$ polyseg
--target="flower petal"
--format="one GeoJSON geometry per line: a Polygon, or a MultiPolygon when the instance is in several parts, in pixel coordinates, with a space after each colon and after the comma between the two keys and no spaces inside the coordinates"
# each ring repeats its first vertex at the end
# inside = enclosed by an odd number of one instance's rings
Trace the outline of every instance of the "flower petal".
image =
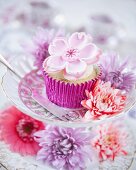
{"type": "Polygon", "coordinates": [[[89,120],[93,119],[92,113],[90,111],[89,109],[85,114],[85,118],[84,116],[85,120],[89,120]]]}
{"type": "Polygon", "coordinates": [[[92,108],[92,100],[90,99],[89,98],[86,102],[86,106],[90,108],[92,108]]]}
{"type": "Polygon", "coordinates": [[[81,49],[80,52],[80,57],[81,59],[89,64],[93,64],[97,62],[99,60],[100,52],[97,47],[93,44],[89,43],[91,44],[88,44],[81,49]]]}
{"type": "Polygon", "coordinates": [[[51,56],[49,57],[44,61],[43,66],[44,70],[48,72],[50,72],[50,70],[54,71],[58,71],[64,69],[66,65],[66,61],[63,60],[62,57],[55,56],[51,56]]]}
{"type": "Polygon", "coordinates": [[[64,77],[65,79],[70,81],[74,81],[78,80],[78,77],[76,77],[67,73],[66,72],[65,70],[64,73],[64,77]]]}
{"type": "MultiPolygon", "coordinates": [[[[17,152],[23,155],[35,155],[39,148],[38,144],[34,141],[28,140],[26,142],[22,140],[22,136],[20,136],[20,130],[22,134],[23,128],[21,129],[21,127],[18,131],[17,126],[22,127],[20,126],[19,126],[20,120],[24,119],[23,120],[25,123],[25,121],[31,124],[31,123],[36,125],[33,126],[33,129],[35,131],[42,130],[44,127],[42,123],[30,117],[25,115],[14,107],[13,105],[12,107],[11,107],[4,111],[2,113],[0,116],[0,123],[2,123],[0,129],[1,131],[2,129],[2,136],[4,141],[8,144],[10,148],[13,152],[17,152]],[[34,129],[34,127],[35,127],[37,128],[34,129]],[[12,139],[11,137],[12,135],[12,139]]],[[[33,133],[31,132],[30,134],[26,134],[27,137],[29,138],[33,137],[33,133]]],[[[23,133],[25,133],[24,131],[23,133]]]]}
{"type": "Polygon", "coordinates": [[[66,68],[66,73],[67,73],[77,78],[78,78],[83,75],[83,74],[85,71],[87,67],[87,64],[83,61],[78,60],[73,62],[67,63],[66,68]]]}
{"type": "Polygon", "coordinates": [[[68,47],[68,45],[66,39],[62,37],[59,37],[55,38],[51,44],[49,46],[48,50],[50,55],[55,56],[61,56],[68,47]]]}
{"type": "Polygon", "coordinates": [[[82,47],[87,39],[87,37],[85,33],[83,32],[80,33],[76,32],[72,34],[69,38],[69,43],[70,47],[75,48],[77,48],[82,47]]]}
{"type": "Polygon", "coordinates": [[[89,110],[90,110],[90,106],[87,105],[87,101],[89,100],[82,100],[81,102],[82,106],[88,109],[89,110]]]}

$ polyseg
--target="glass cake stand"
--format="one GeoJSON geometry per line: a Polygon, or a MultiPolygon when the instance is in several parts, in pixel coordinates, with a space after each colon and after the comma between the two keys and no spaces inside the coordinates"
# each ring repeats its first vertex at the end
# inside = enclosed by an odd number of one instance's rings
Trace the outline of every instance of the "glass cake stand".
{"type": "MultiPolygon", "coordinates": [[[[84,127],[88,128],[97,126],[99,124],[104,123],[111,120],[121,116],[131,109],[136,102],[136,90],[134,89],[130,94],[128,99],[127,104],[123,112],[117,115],[110,117],[106,117],[102,119],[98,120],[91,120],[87,121],[83,118],[84,114],[84,109],[68,109],[57,106],[49,101],[46,96],[45,87],[43,79],[40,73],[34,68],[32,58],[27,56],[22,56],[11,61],[11,64],[16,70],[18,74],[22,77],[21,80],[10,71],[7,69],[3,75],[1,85],[4,92],[8,99],[12,101],[16,107],[24,113],[36,119],[48,124],[75,128],[80,127],[84,127]],[[45,100],[40,101],[38,97],[35,97],[35,91],[38,91],[39,96],[45,100]]],[[[93,161],[88,166],[87,170],[93,169],[96,170],[96,166],[98,170],[128,170],[132,167],[134,160],[135,154],[136,148],[135,150],[135,145],[133,141],[133,136],[131,131],[128,127],[127,131],[128,129],[130,136],[129,142],[128,140],[129,155],[125,156],[121,156],[117,157],[113,162],[109,161],[97,162],[93,161]]],[[[39,168],[35,161],[34,165],[35,163],[38,169],[39,168]]],[[[6,159],[9,157],[5,158],[6,159]]]]}
{"type": "Polygon", "coordinates": [[[109,121],[110,119],[114,119],[120,116],[121,116],[127,112],[133,107],[136,102],[136,90],[134,89],[130,94],[127,100],[127,104],[122,113],[117,114],[110,117],[105,117],[101,119],[97,120],[85,120],[84,117],[85,110],[81,108],[82,109],[69,109],[60,107],[50,102],[44,94],[46,94],[45,89],[44,81],[42,77],[38,71],[33,67],[33,62],[31,57],[21,56],[23,57],[15,58],[11,64],[21,76],[21,80],[8,70],[7,70],[2,78],[2,84],[1,82],[2,88],[3,90],[6,95],[16,106],[18,108],[26,114],[31,116],[32,117],[41,121],[49,124],[62,126],[69,127],[92,127],[106,121],[109,121]],[[35,95],[38,91],[38,96],[37,94],[35,95]]]}
{"type": "Polygon", "coordinates": [[[74,127],[72,128],[81,127],[92,127],[104,122],[114,119],[120,116],[121,116],[127,112],[133,107],[136,102],[136,90],[134,89],[129,95],[126,106],[123,111],[123,112],[118,114],[111,117],[105,117],[101,119],[97,120],[85,120],[84,117],[85,110],[81,108],[82,109],[68,109],[60,107],[56,105],[49,101],[46,95],[44,81],[42,77],[37,70],[33,66],[33,62],[31,57],[22,56],[22,57],[17,58],[11,62],[11,64],[16,70],[22,78],[21,79],[21,80],[8,70],[7,70],[2,78],[2,88],[8,99],[12,101],[16,106],[18,108],[23,112],[28,115],[43,122],[54,125],[57,125],[67,127],[74,127]],[[39,96],[35,95],[35,91],[36,93],[37,91],[39,96]]]}

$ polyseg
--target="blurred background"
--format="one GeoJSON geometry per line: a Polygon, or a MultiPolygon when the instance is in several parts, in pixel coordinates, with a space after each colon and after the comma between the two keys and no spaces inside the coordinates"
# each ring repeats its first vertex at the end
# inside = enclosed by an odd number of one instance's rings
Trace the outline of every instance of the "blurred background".
{"type": "MultiPolygon", "coordinates": [[[[0,0],[0,52],[7,60],[11,60],[22,56],[22,54],[26,54],[23,48],[22,49],[22,44],[28,44],[38,27],[42,27],[46,29],[61,29],[68,33],[76,31],[84,31],[91,34],[95,43],[105,51],[114,51],[118,53],[122,57],[130,56],[128,57],[135,62],[136,54],[136,36],[135,32],[136,28],[136,0],[84,0],[68,0],[70,1],[61,0],[57,1],[53,0],[25,0],[21,1],[15,0],[0,0]]],[[[5,98],[0,89],[0,107],[4,104],[7,99],[5,98]]],[[[4,68],[0,66],[0,76],[2,76],[4,68]]]]}
{"type": "Polygon", "coordinates": [[[91,34],[94,38],[95,43],[105,50],[115,50],[122,55],[135,55],[135,48],[134,50],[136,36],[135,32],[136,26],[136,0],[101,0],[71,0],[67,1],[63,0],[56,1],[50,0],[51,1],[43,0],[25,0],[21,1],[15,0],[0,0],[0,49],[1,53],[7,57],[13,56],[23,52],[20,44],[29,41],[31,37],[39,26],[46,28],[53,28],[57,29],[61,28],[65,30],[65,32],[81,31],[85,31],[91,34]]]}
{"type": "MultiPolygon", "coordinates": [[[[129,56],[131,60],[135,62],[136,50],[136,36],[135,32],[136,28],[136,0],[73,0],[66,1],[64,0],[25,0],[21,1],[15,0],[0,0],[0,52],[6,59],[11,60],[12,58],[21,57],[22,54],[26,54],[21,44],[28,44],[38,27],[41,27],[51,29],[63,29],[67,33],[77,31],[84,31],[90,33],[93,37],[95,43],[105,51],[115,51],[120,54],[121,57],[129,56]]],[[[3,95],[0,88],[0,107],[4,104],[7,99],[3,95]]],[[[4,68],[0,66],[0,76],[2,76],[4,68]]]]}

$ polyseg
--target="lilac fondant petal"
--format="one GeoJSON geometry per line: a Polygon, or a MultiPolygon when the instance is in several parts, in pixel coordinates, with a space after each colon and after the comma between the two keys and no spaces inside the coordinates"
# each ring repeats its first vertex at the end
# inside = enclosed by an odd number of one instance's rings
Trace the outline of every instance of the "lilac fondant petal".
{"type": "Polygon", "coordinates": [[[78,60],[74,62],[67,63],[66,68],[66,73],[72,75],[70,76],[74,76],[76,78],[77,76],[77,78],[81,76],[81,74],[82,76],[85,71],[87,67],[87,64],[83,61],[78,60]]]}
{"type": "Polygon", "coordinates": [[[81,59],[88,63],[92,63],[92,64],[96,62],[97,61],[98,61],[97,55],[98,51],[98,48],[93,44],[87,44],[87,45],[83,47],[80,51],[80,58],[83,58],[81,59]]]}
{"type": "Polygon", "coordinates": [[[46,63],[47,65],[47,67],[49,67],[55,70],[55,71],[64,69],[66,65],[66,61],[65,61],[61,58],[63,57],[51,56],[49,57],[48,58],[48,59],[46,63]]]}
{"type": "Polygon", "coordinates": [[[87,39],[87,38],[86,34],[82,32],[81,33],[75,32],[77,33],[73,33],[69,38],[69,46],[72,48],[78,48],[82,47],[87,39]]]}
{"type": "Polygon", "coordinates": [[[61,56],[68,47],[67,40],[66,42],[65,38],[61,37],[57,37],[57,38],[53,40],[53,41],[49,46],[48,50],[50,55],[52,55],[61,56]]]}

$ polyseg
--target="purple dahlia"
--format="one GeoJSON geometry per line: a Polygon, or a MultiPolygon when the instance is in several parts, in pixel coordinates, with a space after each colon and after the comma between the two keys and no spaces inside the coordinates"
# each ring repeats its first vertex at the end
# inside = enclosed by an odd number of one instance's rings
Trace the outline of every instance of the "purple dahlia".
{"type": "Polygon", "coordinates": [[[64,128],[47,126],[45,130],[40,131],[36,133],[35,134],[36,141],[39,142],[39,145],[41,148],[37,155],[37,159],[43,161],[43,162],[48,164],[58,170],[62,169],[69,170],[82,170],[86,168],[86,162],[88,158],[90,160],[91,155],[91,151],[90,142],[91,138],[89,134],[82,128],[72,129],[74,128],[64,128]]]}
{"type": "Polygon", "coordinates": [[[122,62],[118,55],[108,53],[110,54],[104,54],[102,58],[101,56],[101,60],[100,62],[102,69],[102,74],[101,79],[106,82],[109,81],[110,81],[112,86],[119,89],[124,90],[128,92],[133,88],[136,82],[136,75],[133,68],[132,68],[130,64],[131,64],[129,60],[127,59],[126,59],[122,62]]]}
{"type": "Polygon", "coordinates": [[[29,53],[31,53],[34,57],[35,58],[34,65],[38,67],[39,68],[41,68],[43,62],[49,55],[48,51],[48,47],[50,43],[55,37],[63,35],[63,31],[56,31],[52,29],[51,30],[40,28],[39,28],[36,33],[36,34],[33,38],[31,45],[29,47],[25,46],[25,47],[29,53]]]}

